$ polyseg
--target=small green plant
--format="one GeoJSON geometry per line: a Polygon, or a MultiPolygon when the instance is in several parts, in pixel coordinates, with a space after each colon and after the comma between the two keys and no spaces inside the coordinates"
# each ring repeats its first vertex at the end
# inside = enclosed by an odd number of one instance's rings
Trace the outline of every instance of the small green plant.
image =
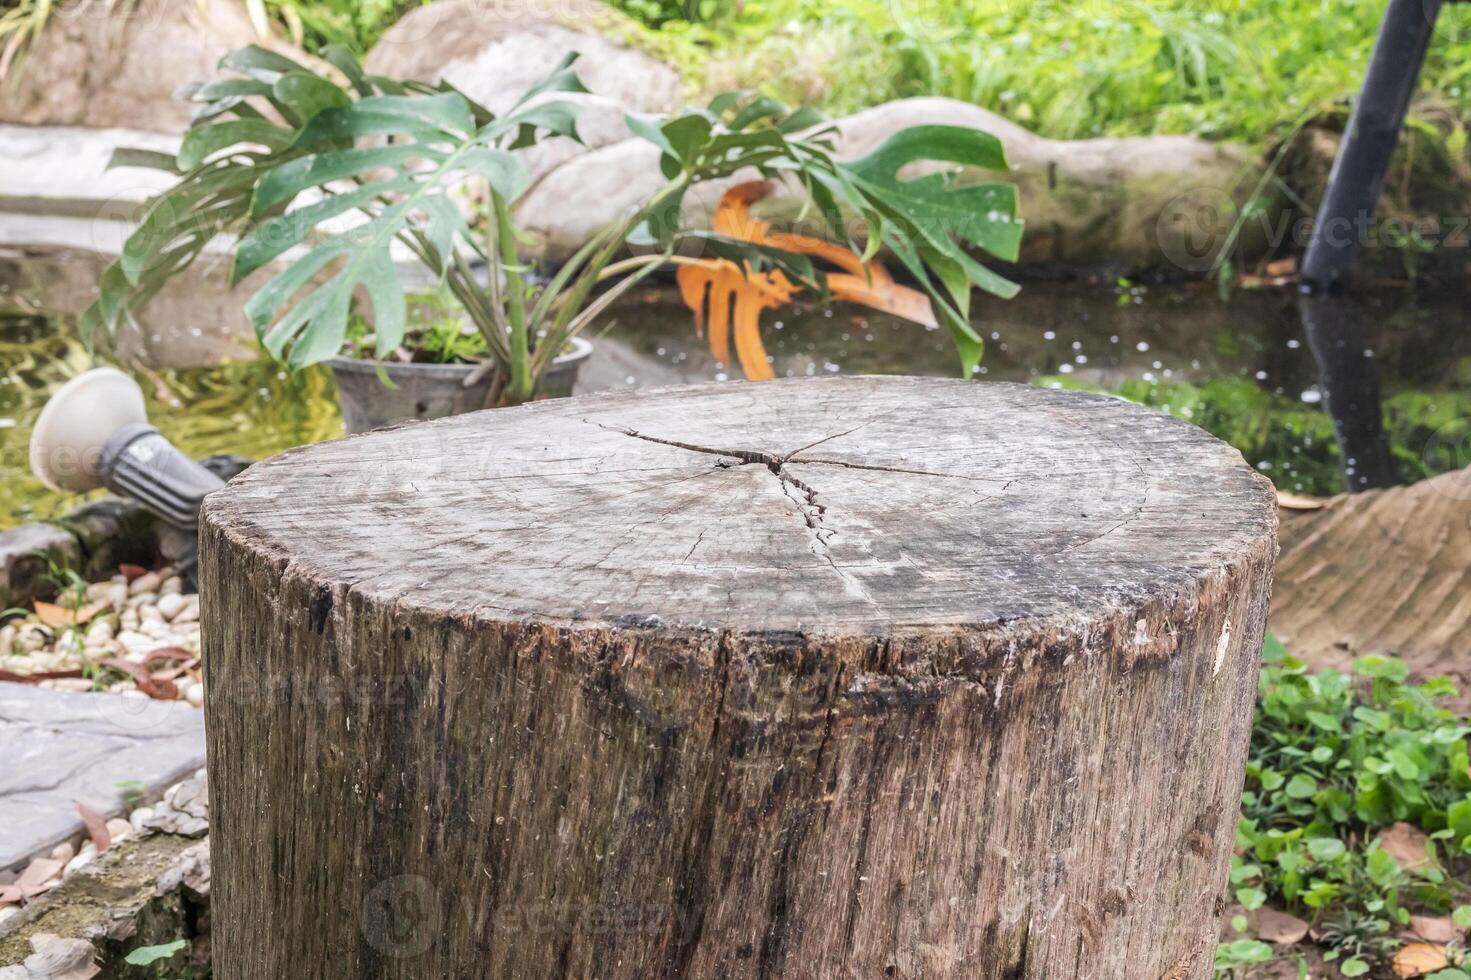
{"type": "Polygon", "coordinates": [[[811,201],[814,218],[865,262],[886,246],[913,276],[954,341],[966,377],[976,369],[983,343],[968,319],[973,288],[1008,297],[1018,288],[974,259],[971,247],[1015,261],[1021,233],[1012,184],[959,182],[943,173],[902,180],[899,173],[913,163],[931,161],[995,171],[1007,169],[999,139],[975,129],[920,125],[894,134],[861,160],[836,161],[832,133],[816,113],[745,93],[729,93],[670,119],[628,115],[629,131],[659,147],[663,186],[629,214],[598,232],[548,279],[539,279],[522,255],[514,207],[531,180],[519,151],[549,137],[577,140],[577,104],[556,95],[586,91],[573,69],[574,54],[499,117],[446,83],[433,86],[366,75],[350,51],[332,46],[323,53],[346,84],[258,46],[230,53],[220,65],[229,75],[193,90],[200,110],[177,155],[120,149],[113,164],[166,169],[180,180],[152,202],[118,258],[103,273],[98,299],[81,318],[84,337],[115,331],[221,234],[234,234],[233,283],[281,259],[284,266],[244,306],[267,352],[299,368],[333,357],[345,347],[358,297],[367,298],[376,357],[389,357],[403,345],[409,329],[405,291],[391,249],[403,247],[453,296],[485,341],[485,364],[500,404],[530,400],[552,360],[614,301],[662,265],[699,263],[689,250],[736,263],[748,278],[772,270],[826,298],[828,277],[807,256],[773,244],[682,226],[680,208],[691,187],[746,171],[798,186],[811,201]],[[452,193],[468,180],[484,186],[488,201],[483,228],[467,222],[452,193]],[[630,240],[649,246],[650,253],[614,262],[630,240]]]}
{"type": "MultiPolygon", "coordinates": [[[[1231,876],[1234,898],[1250,913],[1270,902],[1315,922],[1319,939],[1344,976],[1361,976],[1393,954],[1412,909],[1438,915],[1451,911],[1460,888],[1440,861],[1471,852],[1471,786],[1466,741],[1471,725],[1440,703],[1457,692],[1447,679],[1411,684],[1407,664],[1387,657],[1360,657],[1349,674],[1327,668],[1314,674],[1268,636],[1231,876]],[[1426,834],[1426,854],[1394,857],[1381,844],[1379,834],[1396,823],[1408,823],[1426,834]]],[[[1456,921],[1471,923],[1471,908],[1456,908],[1456,921]]]]}
{"type": "Polygon", "coordinates": [[[1273,958],[1272,948],[1266,943],[1247,938],[1243,938],[1220,944],[1217,948],[1215,962],[1215,975],[1219,978],[1237,978],[1244,977],[1249,967],[1270,962],[1273,958]]]}
{"type": "Polygon", "coordinates": [[[188,946],[188,940],[181,939],[165,944],[137,948],[126,955],[125,962],[130,965],[139,966],[149,966],[172,957],[188,946]]]}

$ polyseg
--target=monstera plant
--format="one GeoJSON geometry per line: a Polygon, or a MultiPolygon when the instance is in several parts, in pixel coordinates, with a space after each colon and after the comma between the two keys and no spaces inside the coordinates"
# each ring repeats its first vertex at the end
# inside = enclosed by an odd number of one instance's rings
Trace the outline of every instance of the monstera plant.
{"type": "Polygon", "coordinates": [[[680,265],[681,289],[715,336],[735,307],[737,348],[748,375],[768,374],[754,316],[800,291],[822,300],[833,294],[949,328],[967,376],[978,363],[983,343],[968,321],[972,288],[1007,297],[1018,288],[974,259],[974,249],[1011,261],[1022,233],[1011,184],[963,183],[944,171],[908,179],[903,171],[924,161],[1001,172],[1006,166],[999,141],[985,132],[946,126],[920,126],[895,134],[862,160],[839,162],[832,153],[835,131],[810,110],[792,110],[770,99],[735,92],[671,118],[629,115],[629,131],[659,147],[664,185],[640,206],[602,230],[559,267],[542,276],[521,255],[515,205],[530,181],[520,150],[546,139],[577,139],[577,104],[557,94],[585,91],[575,72],[575,54],[499,117],[446,83],[431,85],[367,75],[343,48],[325,52],[332,69],[317,71],[255,46],[226,56],[220,78],[189,93],[199,108],[177,155],[119,149],[112,165],[162,168],[178,176],[176,184],[150,202],[119,258],[105,270],[98,299],[82,317],[85,335],[114,331],[221,235],[233,236],[231,278],[237,284],[263,269],[273,272],[244,305],[266,352],[297,368],[352,352],[367,353],[391,367],[430,346],[476,360],[463,383],[485,382],[488,404],[515,404],[545,393],[547,374],[578,335],[624,293],[663,265],[680,265]],[[417,333],[404,259],[413,259],[462,312],[475,345],[428,344],[417,333]],[[806,213],[826,237],[774,233],[747,210],[780,182],[809,202],[806,213]],[[714,180],[733,185],[713,229],[687,228],[680,216],[691,189],[714,180]],[[916,287],[900,287],[874,260],[881,248],[895,256],[916,287]],[[465,187],[480,188],[481,212],[467,216],[465,187]],[[730,179],[747,173],[760,183],[738,184],[730,179]],[[632,242],[643,254],[622,258],[632,242]]]}

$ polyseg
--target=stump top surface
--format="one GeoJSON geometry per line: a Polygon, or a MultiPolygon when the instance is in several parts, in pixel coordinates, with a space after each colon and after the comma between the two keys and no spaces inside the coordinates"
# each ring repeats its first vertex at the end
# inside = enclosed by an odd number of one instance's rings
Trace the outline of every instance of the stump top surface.
{"type": "Polygon", "coordinates": [[[207,500],[204,518],[230,539],[303,575],[379,599],[457,615],[596,626],[621,624],[870,635],[898,627],[993,626],[1027,620],[1082,622],[1151,599],[1193,594],[1204,579],[1272,544],[1277,519],[1272,488],[1235,450],[1193,426],[1118,399],[1028,386],[896,377],[842,377],[660,389],[549,401],[410,426],[295,450],[256,465],[207,500]]]}

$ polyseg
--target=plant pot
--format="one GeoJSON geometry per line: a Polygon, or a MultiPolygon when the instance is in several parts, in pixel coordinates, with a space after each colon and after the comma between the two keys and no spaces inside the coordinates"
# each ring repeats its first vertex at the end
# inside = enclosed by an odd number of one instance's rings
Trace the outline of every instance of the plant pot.
{"type": "MultiPolygon", "coordinates": [[[[371,360],[340,357],[329,360],[338,389],[341,410],[347,434],[356,434],[397,422],[440,418],[487,408],[493,377],[488,375],[470,388],[463,385],[475,365],[379,362],[371,360]],[[380,369],[397,387],[387,387],[379,378],[380,369]]],[[[536,399],[571,396],[580,368],[591,355],[592,344],[580,338],[571,339],[572,350],[557,357],[540,380],[535,395],[536,399]]]]}

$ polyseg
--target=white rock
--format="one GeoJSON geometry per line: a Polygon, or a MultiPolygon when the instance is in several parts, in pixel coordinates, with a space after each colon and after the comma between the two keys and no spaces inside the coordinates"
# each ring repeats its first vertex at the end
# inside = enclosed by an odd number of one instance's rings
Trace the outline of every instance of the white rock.
{"type": "Polygon", "coordinates": [[[69,861],[64,868],[62,875],[63,879],[67,878],[91,862],[96,854],[95,847],[90,852],[85,848],[69,861]]]}
{"type": "Polygon", "coordinates": [[[145,806],[134,810],[130,815],[129,821],[135,832],[141,832],[144,828],[148,820],[154,816],[154,812],[153,808],[145,806]]]}
{"type": "Polygon", "coordinates": [[[54,690],[77,693],[90,692],[93,688],[93,681],[86,678],[61,678],[50,682],[54,690]]]}
{"type": "Polygon", "coordinates": [[[142,608],[153,606],[156,602],[158,594],[154,591],[150,590],[145,592],[130,595],[127,604],[129,608],[137,610],[141,612],[142,608]]]}
{"type": "Polygon", "coordinates": [[[125,580],[115,580],[111,585],[107,595],[107,600],[110,605],[115,608],[120,608],[126,605],[128,597],[128,586],[125,580]]]}
{"type": "Polygon", "coordinates": [[[188,606],[188,600],[178,592],[166,592],[160,596],[156,606],[156,611],[164,618],[168,620],[174,620],[180,612],[188,606]]]}
{"type": "Polygon", "coordinates": [[[200,609],[198,595],[188,597],[183,608],[172,619],[175,624],[196,623],[200,620],[200,609]]]}
{"type": "Polygon", "coordinates": [[[112,641],[115,635],[115,629],[111,621],[106,618],[95,622],[90,625],[85,636],[85,646],[94,647],[104,646],[112,641]]]}
{"type": "Polygon", "coordinates": [[[161,585],[162,579],[158,572],[150,572],[138,577],[128,584],[128,594],[132,597],[147,593],[156,593],[161,585]]]}
{"type": "Polygon", "coordinates": [[[0,928],[12,919],[17,918],[21,915],[21,910],[19,906],[13,905],[0,906],[0,928]]]}
{"type": "Polygon", "coordinates": [[[22,650],[33,653],[42,650],[48,645],[49,635],[44,629],[32,625],[28,625],[20,630],[18,637],[18,645],[22,650]]]}
{"type": "Polygon", "coordinates": [[[129,837],[133,832],[133,826],[129,820],[121,818],[115,818],[107,821],[106,825],[110,839],[114,843],[129,837]]]}
{"type": "Polygon", "coordinates": [[[89,584],[86,589],[86,598],[89,603],[95,603],[105,601],[111,593],[112,585],[111,581],[104,581],[89,584]]]}
{"type": "Polygon", "coordinates": [[[16,638],[16,631],[14,627],[8,625],[0,628],[0,654],[5,654],[12,650],[15,644],[16,638]]]}
{"type": "Polygon", "coordinates": [[[139,629],[141,633],[155,641],[161,641],[169,636],[169,631],[166,623],[160,620],[151,620],[143,622],[139,629]]]}
{"type": "Polygon", "coordinates": [[[173,576],[166,579],[161,585],[159,591],[161,595],[174,594],[182,593],[182,579],[177,576],[173,576]]]}
{"type": "Polygon", "coordinates": [[[122,697],[135,699],[150,700],[149,696],[140,691],[135,688],[120,692],[122,697]]]}
{"type": "Polygon", "coordinates": [[[64,866],[68,862],[76,855],[76,847],[69,841],[57,845],[50,853],[50,859],[59,862],[64,866]]]}
{"type": "Polygon", "coordinates": [[[204,700],[205,691],[202,685],[197,683],[190,686],[186,693],[186,700],[195,707],[202,708],[204,700]]]}
{"type": "Polygon", "coordinates": [[[135,609],[125,609],[120,615],[120,626],[124,629],[135,629],[138,625],[140,621],[138,613],[135,609]]]}

